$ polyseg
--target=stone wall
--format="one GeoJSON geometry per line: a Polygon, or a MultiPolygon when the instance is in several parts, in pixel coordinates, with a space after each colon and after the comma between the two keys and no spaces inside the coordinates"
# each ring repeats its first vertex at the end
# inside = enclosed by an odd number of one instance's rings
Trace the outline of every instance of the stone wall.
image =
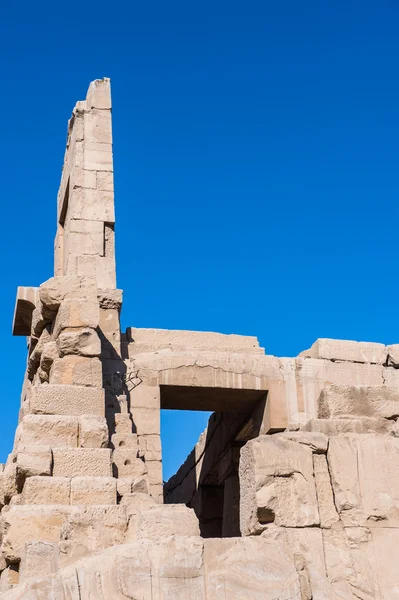
{"type": "Polygon", "coordinates": [[[235,600],[399,600],[396,551],[399,540],[399,346],[320,339],[297,358],[279,358],[265,354],[255,337],[199,332],[131,328],[120,334],[122,291],[116,288],[111,110],[110,81],[105,79],[92,82],[84,102],[78,102],[69,121],[66,153],[59,192],[54,275],[38,288],[18,287],[13,332],[28,337],[28,358],[14,447],[0,471],[0,597],[6,600],[235,600]],[[205,432],[185,463],[164,487],[162,483],[160,408],[214,411],[205,432]]]}

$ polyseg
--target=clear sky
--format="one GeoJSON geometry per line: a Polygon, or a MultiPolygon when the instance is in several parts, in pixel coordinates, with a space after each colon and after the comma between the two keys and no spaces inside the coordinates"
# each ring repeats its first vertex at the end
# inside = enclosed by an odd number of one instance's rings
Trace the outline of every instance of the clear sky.
{"type": "MultiPolygon", "coordinates": [[[[106,76],[112,78],[117,231],[118,286],[124,289],[123,326],[193,329],[256,335],[269,354],[292,357],[321,337],[399,343],[399,328],[395,305],[399,290],[395,255],[398,249],[399,3],[394,1],[320,0],[273,2],[267,0],[180,2],[173,1],[65,3],[67,2],[3,2],[0,12],[1,92],[1,204],[2,308],[0,312],[0,359],[2,368],[0,460],[4,461],[12,446],[26,356],[25,339],[10,336],[16,285],[38,285],[52,275],[53,244],[56,222],[56,198],[63,159],[67,120],[76,101],[84,98],[89,81],[106,76]]],[[[205,425],[205,415],[163,415],[165,479],[182,462],[205,425]]]]}

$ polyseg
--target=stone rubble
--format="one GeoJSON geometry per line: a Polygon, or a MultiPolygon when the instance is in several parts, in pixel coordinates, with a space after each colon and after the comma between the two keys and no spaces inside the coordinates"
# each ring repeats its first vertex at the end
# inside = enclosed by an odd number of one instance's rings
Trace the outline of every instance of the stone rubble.
{"type": "Polygon", "coordinates": [[[110,81],[104,78],[91,83],[85,100],[77,103],[68,125],[68,138],[58,198],[54,275],[37,288],[18,287],[12,333],[28,337],[28,357],[14,446],[0,472],[0,598],[7,600],[167,600],[394,600],[399,597],[396,550],[399,538],[399,345],[320,339],[296,358],[279,358],[265,354],[255,337],[202,332],[130,328],[120,332],[121,291],[116,286],[110,81]],[[183,465],[168,482],[163,483],[160,408],[214,411],[207,427],[183,465]]]}

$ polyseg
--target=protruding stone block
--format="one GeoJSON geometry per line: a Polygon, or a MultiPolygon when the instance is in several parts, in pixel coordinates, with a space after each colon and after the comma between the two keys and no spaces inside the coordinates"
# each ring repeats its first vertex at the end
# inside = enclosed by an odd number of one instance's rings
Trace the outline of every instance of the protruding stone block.
{"type": "Polygon", "coordinates": [[[44,372],[48,373],[53,363],[59,356],[57,346],[54,341],[50,341],[45,344],[42,351],[41,356],[40,363],[40,367],[44,372]]]}
{"type": "Polygon", "coordinates": [[[137,458],[137,452],[130,448],[118,448],[112,452],[112,459],[116,478],[117,477],[128,477],[132,476],[135,477],[145,475],[147,472],[146,464],[139,458],[137,458]]]}
{"type": "Polygon", "coordinates": [[[358,342],[354,341],[319,338],[310,348],[299,355],[311,358],[324,359],[336,361],[344,361],[360,363],[366,363],[385,364],[387,356],[387,349],[385,345],[380,343],[366,342],[358,342]]]}
{"type": "Polygon", "coordinates": [[[1,548],[6,559],[13,564],[20,561],[24,550],[25,544],[30,542],[39,540],[43,542],[58,542],[60,538],[60,534],[61,528],[66,519],[67,514],[71,511],[71,507],[53,506],[40,506],[23,505],[19,506],[13,506],[6,512],[2,512],[4,534],[1,548]]]}
{"type": "Polygon", "coordinates": [[[54,326],[53,335],[56,339],[64,329],[77,328],[89,328],[96,329],[99,324],[99,306],[96,298],[67,298],[62,302],[58,311],[54,326]]]}
{"type": "Polygon", "coordinates": [[[71,484],[71,505],[111,505],[116,504],[117,493],[116,484],[116,479],[109,477],[73,477],[71,484]]]}
{"type": "Polygon", "coordinates": [[[108,444],[109,434],[106,420],[104,417],[86,416],[82,416],[79,420],[79,446],[82,448],[106,448],[108,444]]]}
{"type": "Polygon", "coordinates": [[[40,285],[39,292],[41,302],[46,308],[52,311],[57,311],[63,300],[69,297],[81,297],[86,295],[86,294],[94,291],[91,284],[87,281],[81,278],[74,276],[57,276],[51,278],[42,284],[40,285]]]}
{"type": "Polygon", "coordinates": [[[39,296],[39,290],[35,287],[18,287],[14,315],[12,332],[13,330],[13,335],[24,336],[29,336],[31,332],[32,316],[33,311],[38,304],[39,296]]]}
{"type": "MultiPolygon", "coordinates": [[[[197,536],[200,534],[198,520],[193,510],[182,504],[171,504],[161,505],[155,504],[153,505],[142,505],[138,510],[138,521],[131,517],[129,524],[127,535],[127,541],[132,541],[138,537],[157,540],[171,536],[182,536],[186,537],[197,536]]],[[[122,504],[130,504],[129,508],[130,515],[134,509],[134,503],[137,499],[134,496],[122,498],[122,504]]]]}
{"type": "Polygon", "coordinates": [[[27,446],[17,452],[17,471],[18,477],[24,479],[28,477],[39,476],[50,476],[52,472],[52,455],[51,448],[47,446],[27,446]]]}
{"type": "Polygon", "coordinates": [[[66,385],[42,385],[38,386],[32,386],[30,400],[30,410],[35,414],[70,415],[78,416],[83,415],[93,415],[104,416],[104,390],[96,388],[80,386],[66,385]]]}
{"type": "Polygon", "coordinates": [[[102,366],[99,358],[93,358],[71,355],[58,358],[54,361],[50,371],[50,377],[49,381],[51,385],[69,385],[84,386],[102,388],[102,366]]]}
{"type": "Polygon", "coordinates": [[[62,331],[57,340],[57,345],[60,356],[71,355],[89,356],[92,357],[100,356],[101,352],[101,344],[100,339],[95,329],[85,328],[79,329],[69,329],[62,331]]]}
{"type": "Polygon", "coordinates": [[[111,451],[105,448],[97,449],[85,448],[71,449],[53,448],[53,475],[64,477],[89,476],[108,477],[112,476],[111,467],[111,451]]]}
{"type": "Polygon", "coordinates": [[[297,527],[314,526],[320,523],[313,472],[313,460],[312,451],[308,446],[273,436],[267,436],[263,435],[246,443],[242,450],[239,470],[240,476],[240,527],[243,535],[252,535],[263,532],[271,523],[287,527],[297,527]]]}
{"type": "Polygon", "coordinates": [[[25,504],[48,505],[58,505],[56,504],[66,505],[70,505],[71,487],[71,481],[69,478],[61,477],[47,477],[36,476],[30,477],[25,481],[22,494],[22,503],[25,504]]]}
{"type": "Polygon", "coordinates": [[[351,386],[327,385],[322,391],[318,403],[318,416],[325,419],[345,416],[358,417],[383,417],[388,419],[399,415],[399,390],[383,386],[351,386]]]}
{"type": "Polygon", "coordinates": [[[23,424],[20,444],[26,446],[39,445],[67,447],[77,447],[78,433],[78,419],[74,417],[54,415],[32,415],[24,416],[22,423],[23,424]]]}
{"type": "Polygon", "coordinates": [[[138,451],[138,439],[137,434],[128,433],[126,434],[113,434],[111,437],[111,444],[114,449],[121,448],[127,448],[132,449],[138,451]]]}

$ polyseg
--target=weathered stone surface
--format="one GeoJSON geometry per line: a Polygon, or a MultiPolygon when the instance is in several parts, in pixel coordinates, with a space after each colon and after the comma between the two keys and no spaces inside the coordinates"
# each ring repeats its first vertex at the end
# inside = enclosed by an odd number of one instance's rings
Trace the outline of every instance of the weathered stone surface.
{"type": "Polygon", "coordinates": [[[104,391],[100,389],[82,386],[64,385],[42,385],[31,387],[30,406],[32,412],[38,414],[61,415],[71,415],[75,416],[86,415],[93,415],[104,416],[104,391]]]}
{"type": "Polygon", "coordinates": [[[290,440],[294,442],[300,443],[309,446],[313,452],[323,453],[327,453],[328,441],[327,436],[322,433],[316,432],[308,432],[301,430],[303,431],[288,431],[277,434],[279,438],[290,440]]]}
{"type": "Polygon", "coordinates": [[[16,586],[19,582],[19,574],[18,569],[16,565],[7,566],[0,576],[0,592],[4,593],[16,586]]]}
{"type": "Polygon", "coordinates": [[[57,346],[59,354],[62,357],[68,355],[78,355],[92,357],[100,356],[101,352],[101,341],[95,329],[88,328],[67,329],[62,331],[57,340],[57,346]]]}
{"type": "Polygon", "coordinates": [[[99,306],[96,298],[66,298],[62,303],[58,311],[54,326],[53,336],[56,339],[63,330],[74,328],[89,328],[96,329],[99,325],[99,306]]]}
{"type": "Polygon", "coordinates": [[[28,478],[25,482],[22,494],[22,504],[55,505],[59,504],[64,505],[69,505],[71,496],[71,482],[69,478],[63,477],[50,477],[34,476],[28,478]]]}
{"type": "Polygon", "coordinates": [[[327,456],[333,489],[335,505],[344,525],[351,526],[385,527],[394,526],[399,527],[399,482],[396,474],[399,463],[399,439],[392,437],[365,435],[331,437],[327,456]]]}
{"type": "Polygon", "coordinates": [[[103,417],[99,417],[88,415],[84,415],[79,418],[79,446],[83,448],[106,448],[108,444],[108,429],[106,419],[103,417]]]}
{"type": "Polygon", "coordinates": [[[380,417],[376,418],[360,417],[355,417],[351,418],[312,419],[301,427],[301,431],[320,432],[328,436],[334,436],[343,434],[354,433],[360,434],[369,433],[373,433],[385,435],[391,434],[396,435],[396,426],[395,422],[380,417]]]}
{"type": "Polygon", "coordinates": [[[327,385],[320,395],[318,413],[319,418],[339,418],[345,416],[356,416],[373,418],[374,417],[382,417],[390,419],[399,416],[399,390],[381,386],[376,387],[364,386],[349,386],[327,385]]]}
{"type": "Polygon", "coordinates": [[[86,386],[100,388],[102,387],[102,366],[99,358],[93,358],[71,355],[58,358],[53,362],[50,372],[49,384],[54,385],[67,385],[86,386]]]}
{"type": "Polygon", "coordinates": [[[99,449],[85,448],[71,449],[53,448],[53,475],[63,477],[91,476],[108,477],[112,476],[111,469],[111,450],[104,448],[99,449]]]}
{"type": "Polygon", "coordinates": [[[17,470],[18,476],[23,478],[35,476],[49,476],[52,472],[52,454],[50,446],[36,446],[26,446],[20,449],[17,454],[17,470]]]}
{"type": "MultiPolygon", "coordinates": [[[[163,505],[146,503],[145,505],[141,502],[137,510],[136,516],[131,516],[129,520],[129,526],[127,534],[127,541],[132,541],[138,537],[157,540],[175,535],[180,536],[199,536],[199,531],[198,520],[193,510],[181,504],[173,505],[174,504],[163,505]]],[[[137,496],[135,495],[133,502],[129,502],[125,496],[122,501],[122,505],[129,505],[129,514],[132,514],[137,496]]]]}
{"type": "Polygon", "coordinates": [[[73,477],[71,481],[71,505],[111,505],[116,504],[116,496],[117,492],[116,487],[116,480],[111,477],[73,477]]]}
{"type": "Polygon", "coordinates": [[[147,472],[147,467],[143,460],[137,457],[137,453],[131,448],[117,448],[112,453],[112,459],[114,467],[115,476],[120,477],[127,477],[131,476],[135,477],[145,475],[147,472]]]}
{"type": "Polygon", "coordinates": [[[310,349],[301,353],[300,356],[302,356],[319,359],[326,359],[334,361],[345,361],[357,363],[368,363],[385,364],[387,356],[387,349],[385,345],[380,343],[366,342],[358,342],[354,341],[320,338],[314,343],[310,349]]]}
{"type": "Polygon", "coordinates": [[[242,535],[261,533],[271,522],[288,527],[314,526],[320,524],[313,473],[313,459],[311,449],[305,445],[272,436],[261,436],[246,443],[241,451],[240,470],[240,524],[242,535]]]}
{"type": "Polygon", "coordinates": [[[58,562],[59,548],[57,544],[48,542],[34,541],[26,544],[21,560],[19,572],[19,581],[23,582],[32,578],[43,578],[51,575],[57,572],[58,566],[58,562]]]}
{"type": "Polygon", "coordinates": [[[59,356],[56,342],[50,341],[45,344],[42,351],[40,361],[40,367],[44,372],[48,373],[50,370],[53,363],[59,356]]]}
{"type": "Polygon", "coordinates": [[[2,511],[3,529],[3,539],[1,547],[3,553],[7,560],[12,563],[19,562],[23,553],[25,544],[32,541],[53,542],[59,542],[61,527],[72,507],[52,506],[23,506],[13,506],[6,511],[2,511]]]}
{"type": "Polygon", "coordinates": [[[301,594],[298,576],[293,563],[277,544],[264,538],[257,537],[253,538],[209,539],[204,540],[204,561],[206,577],[206,600],[217,600],[221,598],[250,598],[254,600],[288,600],[295,599],[300,600],[301,594]]]}
{"type": "Polygon", "coordinates": [[[39,286],[39,294],[41,302],[46,308],[52,311],[57,311],[63,300],[68,297],[75,297],[84,296],[89,290],[86,282],[81,278],[73,276],[57,276],[51,278],[39,286]]]}
{"type": "Polygon", "coordinates": [[[77,447],[78,441],[78,420],[76,417],[56,415],[32,415],[24,416],[22,423],[23,424],[20,442],[23,446],[44,445],[52,447],[58,446],[63,447],[77,447]]]}
{"type": "Polygon", "coordinates": [[[325,456],[316,454],[314,454],[313,459],[316,490],[318,506],[320,518],[320,526],[324,528],[329,528],[339,521],[339,516],[335,507],[334,498],[331,480],[327,461],[325,456]]]}

